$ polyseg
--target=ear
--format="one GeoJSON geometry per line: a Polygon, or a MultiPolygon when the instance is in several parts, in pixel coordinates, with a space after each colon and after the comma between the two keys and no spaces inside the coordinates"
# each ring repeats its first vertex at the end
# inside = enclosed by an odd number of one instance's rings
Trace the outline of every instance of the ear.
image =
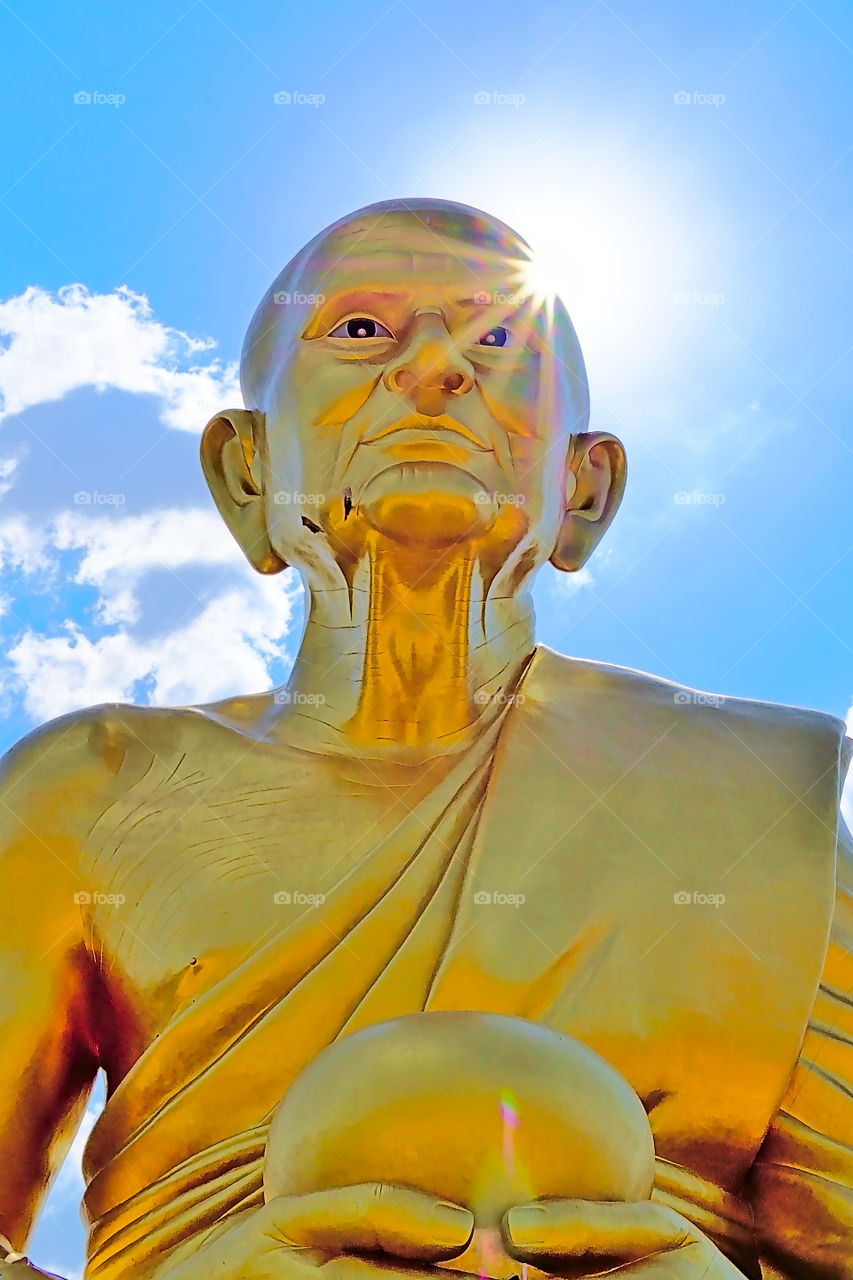
{"type": "Polygon", "coordinates": [[[610,524],[621,502],[626,482],[627,465],[624,447],[615,436],[600,432],[575,435],[571,440],[566,480],[566,506],[556,544],[550,560],[557,569],[570,572],[580,569],[592,553],[610,524]]]}
{"type": "Polygon", "coordinates": [[[261,447],[264,429],[263,415],[254,411],[236,409],[222,411],[209,421],[202,434],[200,450],[202,468],[215,503],[228,528],[255,569],[264,574],[278,573],[288,566],[272,547],[267,528],[261,484],[261,447]]]}

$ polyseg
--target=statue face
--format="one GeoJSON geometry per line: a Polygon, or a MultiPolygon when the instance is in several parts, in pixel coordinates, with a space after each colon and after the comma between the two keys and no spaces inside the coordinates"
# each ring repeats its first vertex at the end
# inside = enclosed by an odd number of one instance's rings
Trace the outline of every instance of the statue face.
{"type": "Polygon", "coordinates": [[[564,508],[568,435],[571,428],[564,369],[554,357],[545,307],[527,285],[530,253],[522,243],[498,247],[443,234],[406,211],[350,221],[330,232],[301,267],[297,291],[272,295],[295,300],[268,306],[275,332],[275,375],[268,381],[265,402],[268,461],[275,491],[268,517],[271,529],[298,514],[322,529],[336,548],[357,554],[371,530],[401,544],[438,548],[469,543],[476,554],[504,556],[531,533],[548,558],[564,508]]]}

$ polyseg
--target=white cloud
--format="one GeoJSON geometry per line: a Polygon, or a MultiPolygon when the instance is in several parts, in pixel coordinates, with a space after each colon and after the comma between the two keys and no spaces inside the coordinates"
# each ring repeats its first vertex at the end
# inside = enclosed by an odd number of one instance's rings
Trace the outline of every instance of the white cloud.
{"type": "Polygon", "coordinates": [[[52,540],[58,550],[82,550],[83,555],[74,577],[74,582],[96,586],[100,594],[97,617],[103,624],[138,621],[137,585],[153,569],[167,569],[180,578],[180,569],[192,566],[231,566],[242,569],[245,561],[216,511],[167,509],[130,517],[108,518],[71,512],[62,512],[54,521],[52,540]]]}
{"type": "Polygon", "coordinates": [[[11,489],[14,482],[12,478],[21,460],[21,456],[15,457],[11,456],[0,460],[0,499],[11,489]]]}
{"type": "Polygon", "coordinates": [[[586,567],[572,572],[557,572],[556,580],[557,590],[563,595],[573,595],[582,589],[593,587],[594,579],[590,571],[586,567]]]}
{"type": "Polygon", "coordinates": [[[259,691],[271,687],[267,660],[279,656],[278,643],[290,627],[296,593],[288,583],[265,582],[224,591],[184,625],[141,641],[124,630],[91,640],[76,623],[68,622],[63,636],[44,636],[28,629],[7,655],[29,716],[41,722],[74,709],[107,701],[132,701],[136,682],[147,681],[150,687],[148,701],[155,706],[204,702],[241,692],[259,691]]]}
{"type": "Polygon", "coordinates": [[[218,408],[241,405],[236,363],[225,363],[207,354],[216,346],[212,339],[196,339],[182,331],[155,321],[147,298],[123,286],[108,294],[91,293],[84,285],[76,284],[62,287],[55,294],[37,287],[27,288],[24,293],[0,302],[0,417],[21,413],[38,404],[58,400],[77,388],[90,387],[158,396],[161,420],[168,426],[197,432],[218,408]]]}
{"type": "Polygon", "coordinates": [[[62,552],[81,554],[71,580],[97,589],[96,619],[116,629],[93,640],[76,620],[67,619],[60,634],[46,635],[27,627],[5,654],[13,688],[29,716],[39,722],[79,707],[114,700],[138,700],[138,683],[145,682],[148,701],[158,705],[198,702],[270,687],[269,663],[282,656],[279,648],[291,625],[299,591],[295,573],[268,579],[255,574],[247,565],[215,512],[164,510],[131,517],[96,517],[66,511],[40,529],[21,516],[0,523],[0,558],[28,573],[44,574],[62,552]],[[222,587],[218,589],[216,576],[175,625],[149,628],[144,638],[132,633],[140,619],[139,588],[151,571],[170,571],[180,578],[182,568],[221,568],[222,587]]]}
{"type": "Polygon", "coordinates": [[[0,568],[18,570],[26,573],[43,572],[49,569],[49,563],[45,555],[45,531],[33,521],[23,516],[12,516],[0,521],[0,568]]]}

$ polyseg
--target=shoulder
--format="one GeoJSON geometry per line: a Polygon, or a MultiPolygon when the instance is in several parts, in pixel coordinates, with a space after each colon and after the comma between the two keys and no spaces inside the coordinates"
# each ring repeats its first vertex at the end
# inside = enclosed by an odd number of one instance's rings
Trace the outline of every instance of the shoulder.
{"type": "Polygon", "coordinates": [[[797,733],[818,734],[833,742],[840,751],[846,728],[844,721],[828,713],[800,707],[731,696],[696,689],[662,677],[626,667],[583,659],[572,658],[541,646],[537,650],[538,679],[536,685],[546,691],[556,706],[568,706],[577,696],[620,701],[626,705],[634,703],[671,712],[674,708],[683,716],[711,723],[727,718],[797,733]]]}
{"type": "Polygon", "coordinates": [[[100,813],[146,773],[156,758],[172,758],[207,719],[195,708],[162,709],[111,702],[69,713],[46,723],[18,742],[0,760],[0,819],[26,827],[38,837],[49,831],[61,831],[65,838],[86,833],[100,813]]]}
{"type": "Polygon", "coordinates": [[[554,744],[567,741],[588,743],[591,751],[606,752],[631,767],[640,759],[719,793],[718,800],[727,803],[737,793],[756,814],[762,806],[789,808],[796,798],[798,815],[834,836],[838,815],[840,791],[846,764],[846,726],[841,719],[820,711],[710,693],[632,669],[568,657],[540,648],[524,683],[525,709],[538,736],[554,744]]]}

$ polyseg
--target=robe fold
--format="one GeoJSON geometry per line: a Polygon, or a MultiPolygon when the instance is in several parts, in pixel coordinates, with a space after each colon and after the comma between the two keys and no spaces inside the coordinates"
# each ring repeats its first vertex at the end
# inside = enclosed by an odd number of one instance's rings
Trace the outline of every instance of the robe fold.
{"type": "MultiPolygon", "coordinates": [[[[637,672],[566,659],[540,647],[507,709],[460,755],[431,792],[330,889],[321,907],[309,910],[176,1014],[111,1094],[87,1144],[85,1211],[91,1226],[86,1280],[144,1276],[151,1261],[262,1199],[263,1158],[269,1117],[296,1074],[335,1038],[387,1018],[426,1009],[477,1009],[530,1018],[585,1041],[619,1069],[646,1104],[658,1156],[655,1196],[694,1221],[750,1276],[759,1276],[748,1187],[750,1172],[796,1067],[819,987],[832,922],[843,724],[826,715],[737,700],[709,699],[637,672]]],[[[129,814],[140,804],[140,791],[126,798],[129,814]]]]}

